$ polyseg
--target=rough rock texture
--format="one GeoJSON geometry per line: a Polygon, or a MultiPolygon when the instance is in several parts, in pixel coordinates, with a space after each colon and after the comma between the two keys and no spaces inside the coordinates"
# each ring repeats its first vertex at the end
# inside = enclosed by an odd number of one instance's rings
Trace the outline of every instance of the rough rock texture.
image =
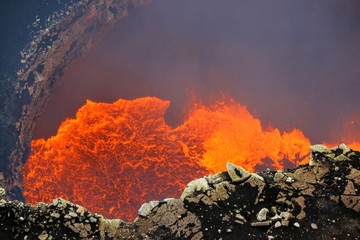
{"type": "Polygon", "coordinates": [[[0,152],[0,183],[7,191],[7,199],[14,199],[23,200],[22,180],[21,171],[23,164],[27,159],[35,121],[50,97],[55,84],[59,80],[68,64],[86,52],[100,37],[105,32],[112,27],[114,23],[127,16],[132,8],[145,4],[150,0],[76,0],[38,1],[34,0],[28,3],[17,2],[18,9],[12,10],[21,16],[17,19],[8,23],[6,11],[11,11],[13,6],[9,3],[1,2],[0,18],[2,26],[13,25],[4,37],[3,50],[4,55],[0,59],[0,152]],[[23,8],[21,15],[17,10],[23,8]]]}
{"type": "MultiPolygon", "coordinates": [[[[266,171],[257,173],[248,173],[243,169],[231,164],[227,164],[228,171],[212,175],[190,182],[179,199],[168,199],[146,203],[139,209],[139,216],[132,224],[119,220],[108,220],[99,215],[93,215],[83,208],[61,199],[56,199],[50,204],[41,203],[35,206],[1,200],[0,205],[0,238],[31,239],[355,239],[360,239],[360,152],[352,151],[342,144],[338,147],[329,149],[321,145],[313,145],[310,164],[300,166],[294,169],[281,171],[266,171]]],[[[0,191],[0,195],[4,195],[4,191],[0,191]]]]}

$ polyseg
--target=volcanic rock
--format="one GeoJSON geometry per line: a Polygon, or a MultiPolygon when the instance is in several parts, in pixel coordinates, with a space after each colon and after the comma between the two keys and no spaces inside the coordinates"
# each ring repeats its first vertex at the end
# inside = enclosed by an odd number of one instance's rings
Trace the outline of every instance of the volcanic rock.
{"type": "Polygon", "coordinates": [[[316,165],[305,164],[293,169],[278,171],[265,171],[253,174],[244,181],[233,181],[228,171],[205,177],[191,182],[185,190],[180,199],[166,199],[162,201],[152,201],[143,205],[139,211],[139,216],[131,223],[116,219],[112,220],[107,219],[97,214],[93,214],[84,208],[60,198],[48,204],[40,203],[34,206],[15,201],[8,201],[2,200],[0,207],[0,239],[168,239],[239,239],[239,235],[245,239],[360,239],[360,152],[352,151],[342,145],[337,148],[324,151],[323,147],[312,147],[311,156],[316,165]],[[346,160],[336,160],[339,155],[344,155],[346,160]],[[286,181],[290,176],[293,181],[286,181]]]}
{"type": "Polygon", "coordinates": [[[258,221],[265,221],[267,218],[267,213],[270,211],[266,208],[262,208],[258,213],[256,217],[258,221]]]}
{"type": "Polygon", "coordinates": [[[250,176],[251,174],[243,168],[239,166],[237,166],[231,163],[227,163],[226,168],[227,166],[227,172],[230,177],[233,183],[234,182],[239,182],[247,180],[250,176]]]}

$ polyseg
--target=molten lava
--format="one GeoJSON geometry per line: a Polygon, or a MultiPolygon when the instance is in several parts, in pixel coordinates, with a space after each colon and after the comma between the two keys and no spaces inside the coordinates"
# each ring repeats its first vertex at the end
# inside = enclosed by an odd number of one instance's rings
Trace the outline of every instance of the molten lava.
{"type": "Polygon", "coordinates": [[[186,184],[193,179],[211,173],[225,170],[225,165],[228,161],[252,171],[258,166],[265,165],[265,158],[273,168],[279,169],[284,167],[284,163],[306,163],[310,142],[299,129],[281,133],[278,129],[270,127],[264,128],[259,120],[250,114],[247,108],[231,100],[210,106],[198,105],[193,109],[187,121],[174,129],[164,122],[164,114],[170,102],[151,97],[132,100],[118,100],[112,104],[88,102],[76,112],[76,119],[68,119],[62,123],[56,135],[47,140],[41,139],[32,142],[32,154],[23,169],[24,183],[24,195],[29,203],[48,202],[57,197],[62,197],[109,217],[123,218],[129,221],[136,216],[136,212],[142,203],[155,199],[161,199],[169,197],[178,197],[186,184]]]}

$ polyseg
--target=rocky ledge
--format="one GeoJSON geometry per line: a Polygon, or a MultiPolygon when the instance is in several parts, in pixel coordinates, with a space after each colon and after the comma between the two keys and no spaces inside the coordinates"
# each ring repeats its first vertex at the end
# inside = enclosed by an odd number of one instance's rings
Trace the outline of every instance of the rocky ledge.
{"type": "MultiPolygon", "coordinates": [[[[228,163],[227,171],[195,180],[189,183],[179,199],[167,199],[146,203],[139,209],[138,216],[132,224],[120,220],[109,220],[97,214],[93,214],[84,208],[60,198],[48,204],[40,203],[34,206],[16,201],[0,200],[0,239],[146,239],[310,239],[360,239],[360,152],[355,152],[342,143],[338,147],[330,149],[322,145],[312,145],[309,164],[281,171],[265,171],[257,173],[249,173],[241,167],[228,163]]],[[[3,188],[0,195],[5,195],[3,188]]]]}

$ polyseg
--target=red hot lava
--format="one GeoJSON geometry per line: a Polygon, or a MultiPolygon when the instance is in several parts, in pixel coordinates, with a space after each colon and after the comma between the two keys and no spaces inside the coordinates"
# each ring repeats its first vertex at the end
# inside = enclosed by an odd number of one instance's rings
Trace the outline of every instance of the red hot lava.
{"type": "Polygon", "coordinates": [[[225,165],[228,161],[253,171],[255,167],[264,164],[263,158],[271,159],[272,166],[277,169],[284,168],[284,159],[295,164],[307,162],[308,150],[310,142],[299,129],[281,133],[277,128],[264,128],[259,120],[250,114],[246,107],[231,100],[209,106],[195,105],[187,121],[174,129],[164,122],[164,114],[170,102],[153,97],[146,97],[133,100],[119,100],[111,104],[88,102],[78,110],[75,119],[68,119],[63,122],[56,135],[46,140],[42,139],[32,141],[32,154],[23,169],[24,183],[24,194],[28,203],[48,202],[57,197],[62,197],[109,217],[132,220],[142,203],[152,200],[179,196],[182,190],[189,181],[211,173],[225,170],[225,165]]]}

